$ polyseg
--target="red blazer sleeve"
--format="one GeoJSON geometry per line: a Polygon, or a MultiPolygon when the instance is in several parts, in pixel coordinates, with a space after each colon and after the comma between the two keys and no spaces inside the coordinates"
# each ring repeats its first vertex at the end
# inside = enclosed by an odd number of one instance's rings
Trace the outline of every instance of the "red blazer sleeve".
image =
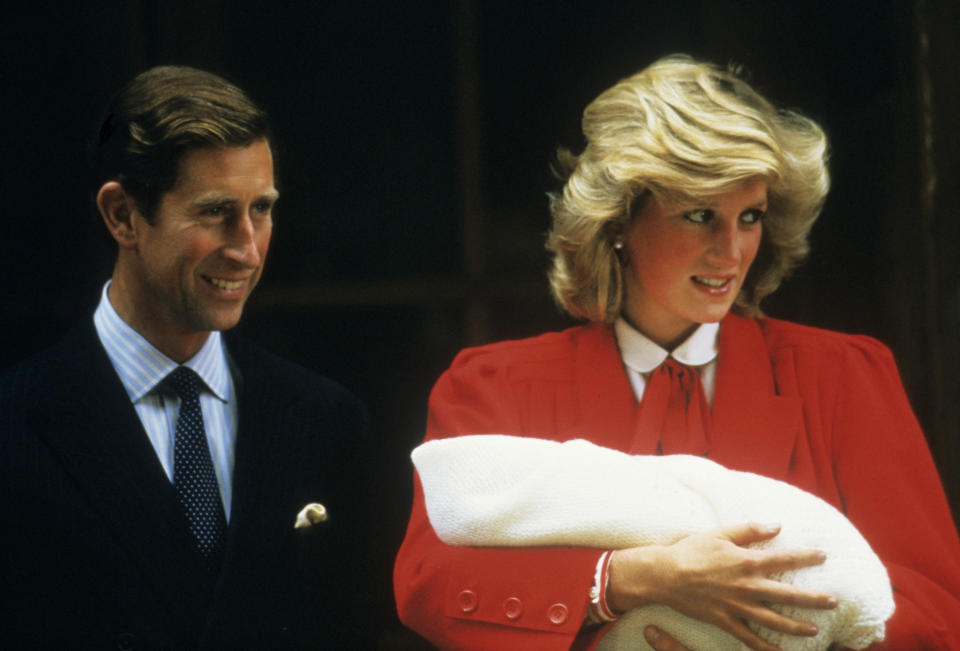
{"type": "MultiPolygon", "coordinates": [[[[483,548],[448,546],[439,540],[428,520],[419,479],[415,478],[414,502],[408,529],[394,566],[394,589],[401,621],[442,649],[568,649],[577,641],[578,647],[593,631],[581,632],[590,586],[601,550],[566,547],[532,548],[483,548]]],[[[426,439],[471,434],[497,433],[522,434],[524,417],[509,378],[509,368],[490,362],[481,350],[463,352],[436,384],[430,398],[426,439]]]]}
{"type": "Polygon", "coordinates": [[[888,622],[886,640],[871,649],[960,649],[960,541],[933,461],[924,436],[912,412],[889,349],[872,339],[860,336],[844,352],[834,401],[825,401],[823,418],[833,420],[831,443],[837,484],[847,516],[871,544],[886,566],[895,592],[896,611],[888,622]]]}

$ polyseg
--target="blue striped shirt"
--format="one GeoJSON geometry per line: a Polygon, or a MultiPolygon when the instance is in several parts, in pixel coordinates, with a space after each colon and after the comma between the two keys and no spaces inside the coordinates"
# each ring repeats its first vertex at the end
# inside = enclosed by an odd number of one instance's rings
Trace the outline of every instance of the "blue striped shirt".
{"type": "MultiPolygon", "coordinates": [[[[104,286],[100,302],[94,314],[94,322],[99,338],[131,401],[164,470],[171,481],[173,477],[175,428],[180,402],[175,392],[158,384],[179,365],[163,354],[120,318],[108,299],[109,280],[104,286]]],[[[184,364],[196,372],[204,383],[199,399],[211,454],[227,519],[230,515],[237,417],[237,402],[234,379],[228,357],[219,332],[212,332],[200,350],[184,364]]]]}

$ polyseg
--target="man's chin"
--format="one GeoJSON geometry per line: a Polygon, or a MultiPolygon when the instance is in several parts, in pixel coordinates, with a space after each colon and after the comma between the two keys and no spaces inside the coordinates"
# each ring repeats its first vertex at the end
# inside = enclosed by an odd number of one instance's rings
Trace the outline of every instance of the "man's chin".
{"type": "Polygon", "coordinates": [[[242,308],[235,311],[225,312],[209,313],[202,315],[198,315],[200,318],[195,319],[193,323],[194,329],[199,332],[224,331],[229,330],[236,326],[239,322],[242,315],[242,308]]]}

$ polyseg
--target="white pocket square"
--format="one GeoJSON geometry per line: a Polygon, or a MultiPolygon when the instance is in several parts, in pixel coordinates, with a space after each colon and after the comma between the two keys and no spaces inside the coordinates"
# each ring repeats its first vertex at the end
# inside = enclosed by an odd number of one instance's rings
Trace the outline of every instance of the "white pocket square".
{"type": "Polygon", "coordinates": [[[306,528],[325,521],[328,519],[327,509],[320,503],[310,503],[302,508],[298,514],[294,526],[295,529],[306,528]]]}

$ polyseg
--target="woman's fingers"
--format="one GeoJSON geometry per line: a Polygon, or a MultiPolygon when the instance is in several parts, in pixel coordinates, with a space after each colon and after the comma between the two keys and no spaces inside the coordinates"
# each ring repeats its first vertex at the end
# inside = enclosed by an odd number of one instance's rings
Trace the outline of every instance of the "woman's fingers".
{"type": "Polygon", "coordinates": [[[822,609],[831,609],[836,607],[838,603],[834,596],[824,593],[807,591],[798,589],[791,585],[770,579],[763,579],[751,588],[753,598],[759,601],[803,608],[822,609]]]}
{"type": "Polygon", "coordinates": [[[718,530],[719,537],[724,538],[736,545],[742,547],[754,543],[771,539],[779,533],[781,526],[776,523],[764,524],[752,522],[723,527],[718,530]]]}
{"type": "MultiPolygon", "coordinates": [[[[810,622],[794,619],[772,609],[767,605],[773,603],[804,608],[827,609],[836,607],[838,601],[831,595],[800,590],[790,585],[767,579],[749,588],[749,601],[735,601],[730,604],[731,608],[738,616],[738,621],[749,621],[771,630],[790,635],[805,637],[812,637],[818,635],[819,629],[810,622]]],[[[738,639],[750,644],[749,640],[737,635],[738,639]]]]}
{"type": "MultiPolygon", "coordinates": [[[[749,627],[754,626],[794,636],[815,636],[818,632],[813,624],[783,615],[770,607],[778,605],[827,610],[836,606],[836,600],[830,595],[804,590],[771,578],[779,573],[824,563],[826,556],[818,550],[778,550],[753,548],[748,545],[774,538],[780,531],[779,526],[746,523],[690,536],[672,545],[622,550],[613,555],[608,594],[624,610],[650,602],[663,603],[686,615],[718,626],[755,651],[774,651],[778,648],[763,639],[749,627]]],[[[656,642],[650,642],[654,649],[670,651],[684,647],[662,630],[656,642]]]]}
{"type": "MultiPolygon", "coordinates": [[[[733,609],[739,616],[738,621],[749,621],[770,630],[789,635],[803,637],[813,637],[819,633],[819,629],[812,623],[791,618],[762,605],[752,604],[737,604],[733,609]]],[[[748,640],[737,634],[738,638],[749,644],[748,640]]],[[[746,626],[751,633],[751,638],[754,632],[746,626]]]]}
{"type": "Polygon", "coordinates": [[[646,640],[655,651],[689,651],[687,648],[678,642],[668,634],[653,626],[648,626],[644,631],[644,635],[646,640]]]}
{"type": "Polygon", "coordinates": [[[819,550],[809,549],[776,550],[748,549],[748,545],[774,538],[780,531],[780,526],[776,524],[745,523],[722,528],[716,531],[717,536],[747,550],[750,556],[745,557],[745,564],[759,574],[765,575],[819,565],[826,561],[826,554],[819,550]]]}
{"type": "Polygon", "coordinates": [[[729,617],[720,623],[720,627],[735,637],[753,651],[780,651],[780,648],[763,639],[758,635],[742,620],[729,617]]]}
{"type": "Polygon", "coordinates": [[[826,554],[819,550],[754,550],[758,569],[764,574],[769,574],[824,564],[826,560],[826,554]]]}

